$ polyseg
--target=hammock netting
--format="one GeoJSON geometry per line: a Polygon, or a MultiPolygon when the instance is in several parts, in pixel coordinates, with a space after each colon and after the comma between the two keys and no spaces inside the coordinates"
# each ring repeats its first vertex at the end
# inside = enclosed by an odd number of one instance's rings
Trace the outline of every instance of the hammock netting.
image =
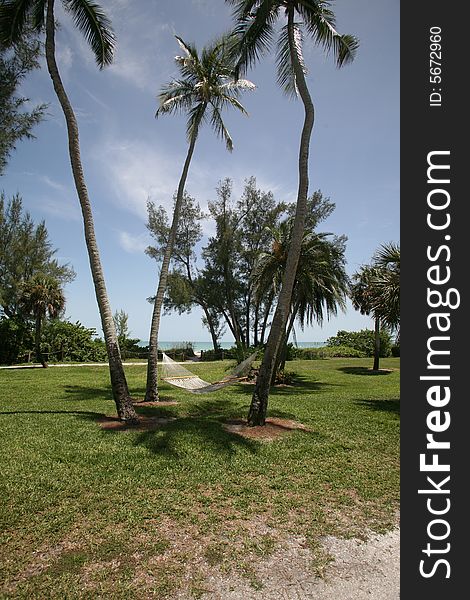
{"type": "Polygon", "coordinates": [[[162,379],[170,384],[180,388],[185,389],[193,393],[206,393],[218,390],[224,387],[235,383],[244,379],[256,357],[257,353],[256,351],[234,369],[231,374],[226,376],[222,380],[212,383],[207,382],[192,373],[181,364],[179,364],[163,353],[162,372],[162,379]]]}

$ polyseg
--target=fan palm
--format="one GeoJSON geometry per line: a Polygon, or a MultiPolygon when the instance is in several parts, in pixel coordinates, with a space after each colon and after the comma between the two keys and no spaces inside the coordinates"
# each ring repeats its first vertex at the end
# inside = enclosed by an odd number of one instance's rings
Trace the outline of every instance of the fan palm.
{"type": "MultiPolygon", "coordinates": [[[[55,35],[56,25],[54,13],[55,0],[0,0],[0,40],[8,46],[21,39],[29,27],[38,31],[45,27],[46,38],[45,45],[47,67],[67,124],[69,154],[74,181],[82,212],[86,244],[107,350],[113,395],[120,419],[132,423],[138,420],[130,397],[122,363],[120,351],[113,320],[113,316],[108,297],[94,229],[92,211],[84,176],[80,155],[79,132],[76,117],[63,85],[55,57],[55,35]]],[[[91,48],[100,69],[112,62],[114,47],[114,36],[110,22],[100,7],[92,0],[62,0],[62,4],[72,17],[77,28],[81,31],[91,48]]]]}
{"type": "Polygon", "coordinates": [[[373,308],[380,318],[382,323],[399,334],[400,314],[400,248],[398,244],[392,242],[381,246],[374,255],[373,262],[378,271],[375,284],[377,291],[376,297],[373,308]]]}
{"type": "Polygon", "coordinates": [[[159,107],[156,113],[156,117],[167,114],[183,113],[188,115],[186,128],[188,145],[187,153],[177,190],[171,227],[162,262],[157,292],[155,298],[149,341],[149,354],[147,376],[146,401],[158,401],[157,374],[157,359],[158,335],[162,305],[168,277],[169,265],[176,235],[185,186],[190,164],[200,129],[204,122],[209,122],[217,136],[224,140],[229,151],[233,150],[233,142],[222,118],[222,109],[231,106],[244,114],[248,114],[238,99],[242,91],[254,89],[254,84],[244,78],[235,80],[231,49],[231,36],[224,36],[204,48],[200,54],[194,45],[184,42],[181,38],[175,36],[184,54],[175,58],[181,76],[163,87],[158,97],[159,107]]]}
{"type": "Polygon", "coordinates": [[[354,307],[363,314],[373,316],[375,324],[374,370],[379,370],[380,342],[380,327],[384,326],[396,330],[399,334],[400,312],[400,247],[396,244],[390,243],[381,246],[374,255],[371,265],[363,265],[353,276],[353,282],[350,287],[350,294],[354,307]]]}
{"type": "Polygon", "coordinates": [[[41,362],[43,367],[47,367],[47,363],[40,350],[40,343],[42,326],[44,319],[48,316],[52,318],[56,317],[63,309],[65,305],[65,298],[63,292],[57,279],[45,274],[36,274],[24,284],[21,297],[21,302],[22,306],[26,312],[32,314],[35,320],[35,350],[37,362],[41,362]]]}
{"type": "MultiPolygon", "coordinates": [[[[315,322],[321,325],[325,317],[336,315],[339,309],[344,310],[348,286],[348,279],[345,269],[344,242],[342,238],[329,239],[326,233],[311,232],[304,233],[298,265],[294,283],[288,321],[281,342],[282,355],[278,353],[274,374],[284,360],[286,345],[296,319],[302,328],[315,322]]],[[[254,275],[254,280],[257,296],[276,295],[281,287],[283,274],[285,270],[292,231],[292,219],[288,219],[275,228],[270,229],[273,239],[271,252],[262,253],[259,257],[254,275]]]]}
{"type": "Polygon", "coordinates": [[[248,424],[253,425],[264,425],[266,415],[270,384],[288,317],[297,266],[300,255],[307,207],[309,145],[314,122],[314,107],[305,78],[306,67],[302,51],[302,46],[304,31],[318,45],[328,53],[334,53],[338,68],[353,59],[358,45],[357,39],[349,35],[340,35],[335,29],[335,17],[330,7],[332,2],[324,0],[227,0],[234,8],[236,23],[234,33],[238,40],[237,49],[237,70],[241,73],[258,60],[260,56],[270,50],[276,32],[275,25],[282,16],[285,21],[279,32],[277,43],[277,60],[278,82],[288,95],[300,97],[304,105],[305,115],[300,144],[299,159],[299,181],[295,219],[282,285],[267,344],[248,415],[248,424]]]}
{"type": "Polygon", "coordinates": [[[374,357],[373,370],[379,370],[380,354],[380,320],[379,316],[375,314],[374,308],[377,298],[377,292],[376,283],[378,275],[378,271],[375,266],[367,265],[363,265],[353,276],[353,280],[350,287],[350,296],[354,307],[365,315],[373,315],[374,321],[374,357]]]}

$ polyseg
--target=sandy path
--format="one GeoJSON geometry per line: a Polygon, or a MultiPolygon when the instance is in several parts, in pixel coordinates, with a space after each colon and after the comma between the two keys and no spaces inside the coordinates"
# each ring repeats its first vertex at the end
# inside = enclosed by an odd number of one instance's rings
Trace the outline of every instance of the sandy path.
{"type": "Polygon", "coordinates": [[[333,537],[328,537],[322,542],[334,559],[327,568],[324,580],[316,576],[311,572],[312,557],[311,552],[300,538],[292,538],[280,549],[257,567],[256,572],[263,586],[258,590],[254,590],[247,580],[239,577],[231,577],[223,574],[210,576],[205,583],[206,593],[201,597],[206,600],[396,600],[400,597],[399,590],[399,551],[400,535],[398,528],[384,535],[372,535],[365,543],[356,539],[346,540],[333,537]]]}

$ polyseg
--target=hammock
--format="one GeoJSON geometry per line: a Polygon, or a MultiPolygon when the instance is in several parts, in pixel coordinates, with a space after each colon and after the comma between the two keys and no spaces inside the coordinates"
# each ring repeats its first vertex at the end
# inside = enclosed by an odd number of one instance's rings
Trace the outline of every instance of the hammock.
{"type": "Polygon", "coordinates": [[[177,363],[163,352],[162,373],[162,379],[174,386],[185,389],[193,393],[205,393],[212,392],[245,379],[250,368],[257,355],[256,351],[236,367],[231,374],[216,382],[212,383],[207,382],[192,373],[182,365],[177,363]]]}

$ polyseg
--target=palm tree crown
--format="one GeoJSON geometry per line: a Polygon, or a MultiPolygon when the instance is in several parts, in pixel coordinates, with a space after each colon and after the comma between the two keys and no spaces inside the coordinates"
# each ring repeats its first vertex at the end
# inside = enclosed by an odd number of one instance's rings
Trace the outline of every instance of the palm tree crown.
{"type": "Polygon", "coordinates": [[[24,284],[22,297],[21,301],[26,310],[31,313],[36,318],[43,318],[47,315],[52,318],[56,317],[63,309],[65,305],[65,298],[59,282],[52,276],[45,274],[37,274],[24,284]]]}
{"type": "Polygon", "coordinates": [[[227,35],[221,37],[213,43],[203,48],[200,56],[194,44],[188,44],[179,37],[175,36],[185,55],[175,57],[181,77],[164,86],[158,96],[160,106],[156,113],[156,117],[165,114],[188,113],[187,132],[188,142],[197,137],[200,125],[205,121],[209,121],[217,136],[224,140],[229,151],[233,149],[232,139],[223,121],[221,112],[224,107],[230,105],[237,109],[244,114],[248,114],[238,99],[242,90],[253,90],[256,85],[245,79],[235,80],[235,76],[231,52],[233,45],[233,38],[227,35]]]}
{"type": "MultiPolygon", "coordinates": [[[[302,328],[315,322],[321,325],[325,317],[337,314],[338,308],[344,310],[349,281],[345,269],[344,238],[328,239],[329,233],[316,233],[311,231],[304,234],[302,242],[301,251],[291,301],[291,323],[297,318],[302,328]]],[[[270,228],[272,239],[272,251],[260,253],[253,276],[257,295],[271,294],[276,295],[280,289],[292,233],[292,217],[280,223],[278,227],[270,228]]]]}
{"type": "Polygon", "coordinates": [[[342,35],[337,32],[335,15],[330,7],[332,2],[325,0],[225,0],[234,6],[234,16],[236,23],[234,33],[239,42],[236,46],[237,58],[236,72],[241,73],[258,61],[261,56],[270,52],[277,34],[277,53],[276,57],[278,77],[278,82],[287,94],[296,96],[298,92],[293,60],[298,60],[304,75],[307,71],[302,50],[302,42],[305,33],[313,39],[314,43],[321,47],[328,53],[333,53],[338,68],[353,60],[358,46],[358,40],[352,35],[342,35]],[[283,16],[287,17],[288,22],[276,31],[276,22],[283,16]],[[290,39],[289,24],[292,29],[292,35],[290,39]],[[295,16],[299,21],[294,21],[295,16]]]}
{"type": "Polygon", "coordinates": [[[374,254],[371,265],[363,265],[354,276],[350,291],[354,307],[364,314],[372,314],[385,326],[398,331],[400,320],[400,246],[395,243],[389,243],[381,246],[374,254]]]}
{"type": "MultiPolygon", "coordinates": [[[[94,53],[97,64],[101,68],[112,63],[114,53],[115,37],[109,20],[99,5],[89,0],[61,0],[66,11],[70,13],[76,26],[81,32],[94,53]]],[[[45,16],[49,4],[53,4],[55,0],[0,0],[0,41],[9,46],[19,41],[27,28],[31,27],[39,32],[45,25],[45,16]]]]}

